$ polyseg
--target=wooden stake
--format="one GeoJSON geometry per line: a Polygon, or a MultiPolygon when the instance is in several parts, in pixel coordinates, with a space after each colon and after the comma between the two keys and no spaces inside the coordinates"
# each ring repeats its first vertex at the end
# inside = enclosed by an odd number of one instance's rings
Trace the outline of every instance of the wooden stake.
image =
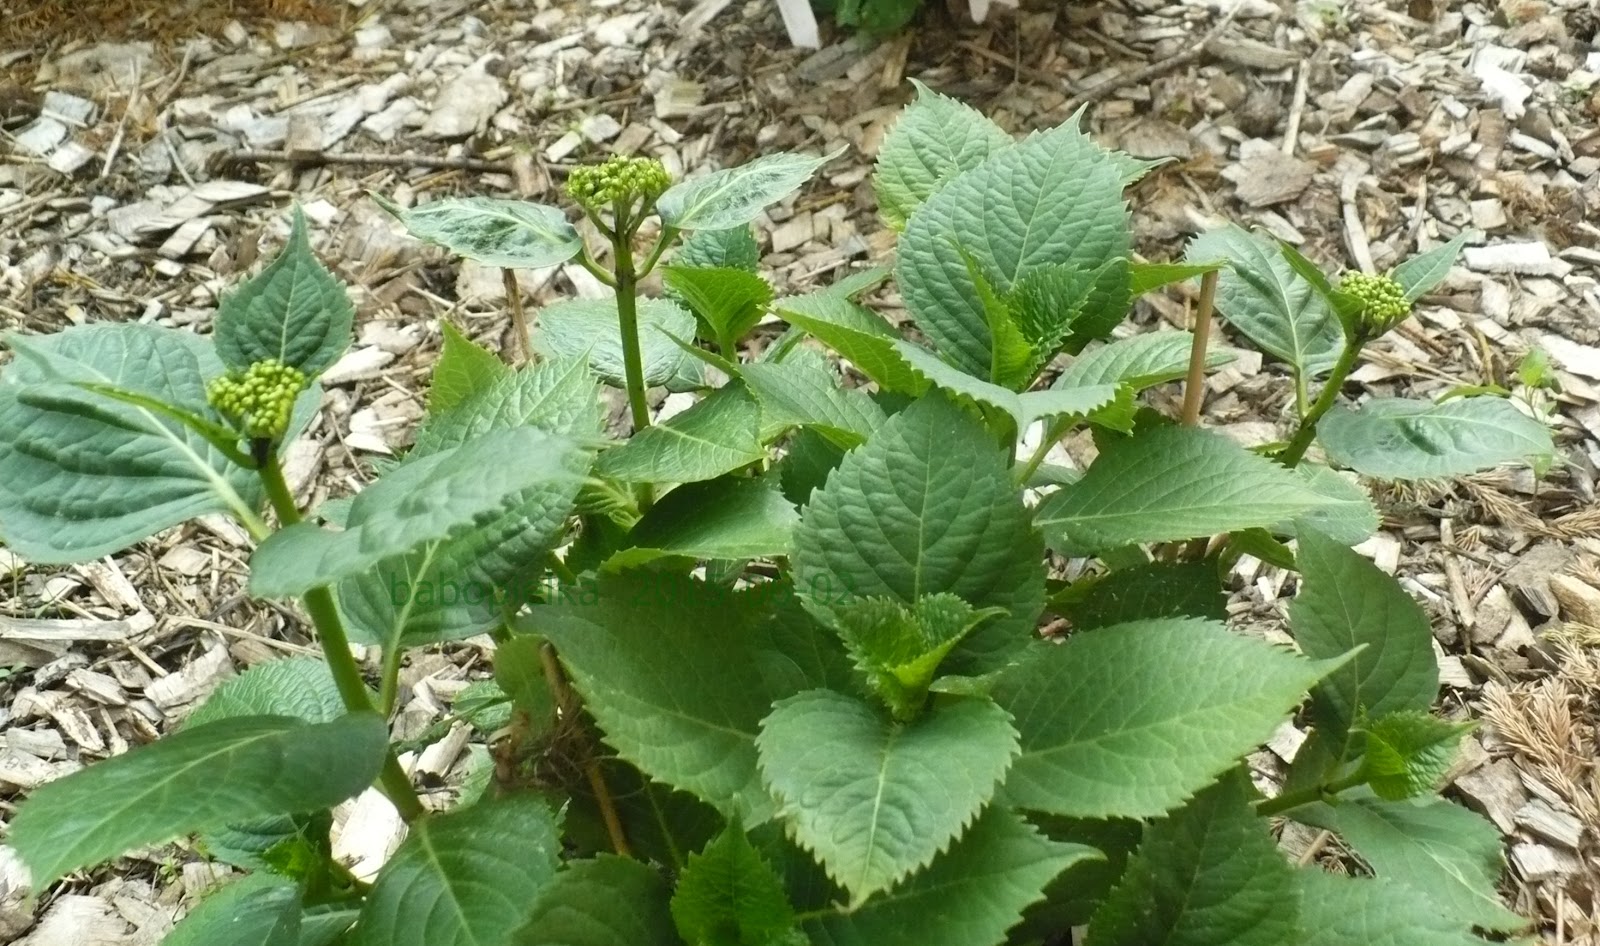
{"type": "Polygon", "coordinates": [[[1193,341],[1185,386],[1181,423],[1186,426],[1197,426],[1203,399],[1206,361],[1215,295],[1219,274],[1217,270],[1212,270],[1202,277],[1201,293],[1193,333],[1193,341]]]}

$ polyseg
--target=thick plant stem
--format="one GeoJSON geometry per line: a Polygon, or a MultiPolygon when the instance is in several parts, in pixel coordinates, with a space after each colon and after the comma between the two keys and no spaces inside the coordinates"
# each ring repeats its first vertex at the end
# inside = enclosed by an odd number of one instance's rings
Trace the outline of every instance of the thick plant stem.
{"type": "Polygon", "coordinates": [[[1346,790],[1366,783],[1365,774],[1359,769],[1347,777],[1323,784],[1284,793],[1257,803],[1255,809],[1258,816],[1265,817],[1280,814],[1311,803],[1326,800],[1346,790]]]}
{"type": "MultiPolygon", "coordinates": [[[[595,759],[590,757],[584,760],[583,766],[586,778],[594,795],[614,850],[619,856],[633,857],[612,796],[595,759]]],[[[540,648],[540,657],[544,675],[557,707],[563,718],[570,719],[579,709],[577,699],[562,671],[553,645],[546,641],[540,648]]]]}
{"type": "Polygon", "coordinates": [[[1335,404],[1343,383],[1353,369],[1362,347],[1361,342],[1347,342],[1316,401],[1302,419],[1291,441],[1276,458],[1284,465],[1293,468],[1301,461],[1315,437],[1317,425],[1323,417],[1335,404]]]}
{"type": "Polygon", "coordinates": [[[1218,281],[1218,272],[1214,270],[1204,274],[1193,333],[1193,341],[1185,386],[1181,421],[1184,426],[1197,426],[1203,399],[1206,361],[1215,297],[1218,281]]]}
{"type": "Polygon", "coordinates": [[[650,426],[649,409],[643,372],[637,310],[637,278],[629,236],[621,233],[614,244],[615,289],[624,361],[625,379],[635,433],[650,426]]]}
{"type": "MultiPolygon", "coordinates": [[[[317,636],[342,701],[349,712],[377,712],[350,651],[349,641],[331,591],[325,586],[305,592],[303,604],[317,631],[317,636]]],[[[379,786],[407,823],[425,814],[419,797],[391,748],[388,752],[379,779],[379,786]]],[[[286,526],[300,522],[302,518],[282,473],[282,469],[275,449],[269,445],[263,450],[259,473],[269,499],[281,523],[286,526]]]]}
{"type": "Polygon", "coordinates": [[[530,343],[529,332],[519,285],[514,270],[510,268],[502,268],[501,271],[513,328],[514,340],[510,361],[513,366],[518,366],[527,362],[530,357],[529,347],[530,343]]]}
{"type": "Polygon", "coordinates": [[[1051,447],[1065,435],[1068,425],[1060,417],[1047,425],[1040,443],[1024,466],[1020,467],[1013,479],[1018,486],[1024,486],[1042,464],[1051,447]]]}

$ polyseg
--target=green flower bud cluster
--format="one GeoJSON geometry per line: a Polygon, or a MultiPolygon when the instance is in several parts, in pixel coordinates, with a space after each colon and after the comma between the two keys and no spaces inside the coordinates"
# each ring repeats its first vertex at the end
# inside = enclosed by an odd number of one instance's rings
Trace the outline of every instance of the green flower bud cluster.
{"type": "Polygon", "coordinates": [[[1382,334],[1403,320],[1410,312],[1412,307],[1406,296],[1405,288],[1390,276],[1371,275],[1359,272],[1351,272],[1343,276],[1338,287],[1339,291],[1354,297],[1363,304],[1361,317],[1367,328],[1377,334],[1382,334]]]}
{"type": "Polygon", "coordinates": [[[577,167],[571,171],[566,186],[567,194],[586,209],[593,210],[611,206],[619,201],[630,203],[637,198],[642,198],[647,203],[652,202],[671,185],[671,177],[662,162],[654,158],[613,156],[601,164],[577,167]]]}
{"type": "Polygon", "coordinates": [[[268,359],[253,364],[244,372],[234,371],[213,380],[207,387],[208,402],[226,417],[238,422],[249,437],[259,439],[280,437],[287,430],[297,395],[306,387],[307,379],[303,372],[276,359],[268,359]]]}

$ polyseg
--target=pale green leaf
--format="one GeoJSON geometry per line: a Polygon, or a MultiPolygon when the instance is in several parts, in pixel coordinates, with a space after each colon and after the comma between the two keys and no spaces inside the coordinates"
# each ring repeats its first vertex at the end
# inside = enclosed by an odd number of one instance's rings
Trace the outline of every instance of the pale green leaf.
{"type": "Polygon", "coordinates": [[[830,289],[799,296],[787,297],[774,302],[774,309],[780,317],[813,336],[833,349],[858,370],[885,390],[916,396],[927,390],[928,383],[906,363],[894,346],[901,337],[883,318],[830,289]]]}
{"type": "Polygon", "coordinates": [[[822,616],[830,613],[832,602],[852,597],[885,597],[910,605],[923,596],[946,591],[979,608],[1001,607],[1007,614],[984,625],[952,654],[952,670],[966,672],[1001,661],[1029,638],[1044,604],[1042,542],[1012,481],[1006,458],[980,422],[940,395],[923,398],[885,423],[865,445],[851,452],[804,508],[792,559],[796,585],[809,607],[822,616]]]}
{"type": "Polygon", "coordinates": [[[912,212],[955,175],[980,165],[987,157],[1014,144],[1010,135],[975,109],[932,90],[916,79],[911,79],[918,96],[900,114],[880,145],[872,183],[882,217],[891,229],[903,230],[912,212]]]}
{"type": "Polygon", "coordinates": [[[598,858],[576,861],[560,872],[535,904],[529,921],[507,941],[512,946],[680,946],[670,912],[670,887],[655,869],[641,861],[601,854],[598,858]]]}
{"type": "Polygon", "coordinates": [[[697,854],[690,855],[681,874],[671,902],[671,913],[681,937],[691,946],[772,946],[774,939],[787,933],[794,926],[794,912],[777,875],[736,824],[725,830],[697,854]]]}
{"type": "MultiPolygon", "coordinates": [[[[556,302],[538,311],[536,326],[529,332],[532,346],[540,355],[567,358],[587,358],[591,369],[608,384],[620,388],[626,385],[624,358],[615,297],[596,299],[573,299],[556,302]]],[[[691,339],[695,333],[695,318],[690,312],[668,299],[639,298],[636,304],[643,375],[647,385],[683,389],[695,387],[701,376],[700,364],[688,356],[672,339],[691,339]]]]}
{"type": "Polygon", "coordinates": [[[350,344],[354,310],[343,285],[315,256],[307,239],[304,216],[297,207],[289,243],[267,267],[221,299],[214,320],[215,352],[228,367],[242,370],[259,361],[275,359],[314,377],[335,362],[350,344]]]}
{"type": "MultiPolygon", "coordinates": [[[[305,522],[283,529],[262,542],[251,557],[250,589],[259,597],[286,597],[338,582],[430,545],[460,538],[519,505],[529,489],[556,483],[579,483],[585,453],[569,441],[529,426],[493,432],[464,445],[401,464],[359,494],[352,506],[346,530],[335,532],[305,522]]],[[[424,590],[415,585],[397,590],[402,597],[415,596],[424,590]]]]}
{"type": "Polygon", "coordinates": [[[779,813],[800,843],[815,854],[830,876],[850,892],[854,907],[928,864],[960,834],[989,800],[1016,753],[1016,736],[1005,711],[987,700],[967,699],[938,704],[910,724],[895,723],[859,699],[828,690],[811,690],[778,703],[763,723],[756,742],[761,771],[780,803],[779,813]]]}
{"type": "Polygon", "coordinates": [[[472,946],[505,942],[528,919],[533,905],[556,876],[562,845],[558,819],[538,796],[522,794],[485,801],[447,813],[430,815],[411,824],[406,839],[384,866],[365,901],[350,946],[472,946]]]}
{"type": "Polygon", "coordinates": [[[760,441],[761,408],[743,384],[733,383],[718,389],[684,412],[635,434],[625,445],[603,452],[597,464],[598,473],[627,482],[652,483],[686,483],[712,479],[766,458],[766,452],[760,441]]]}
{"type": "Polygon", "coordinates": [[[1343,798],[1336,807],[1318,803],[1294,810],[1292,818],[1337,832],[1369,866],[1379,881],[1409,893],[1432,910],[1459,923],[1504,932],[1524,927],[1528,922],[1505,908],[1495,888],[1503,871],[1502,838],[1493,823],[1471,811],[1439,798],[1389,802],[1369,795],[1343,798]]]}
{"type": "Polygon", "coordinates": [[[1010,811],[991,805],[950,849],[905,882],[848,913],[828,913],[805,924],[817,946],[976,946],[1000,943],[1028,905],[1040,899],[1046,883],[1067,868],[1100,857],[1092,847],[1048,840],[1010,811]]]}
{"type": "Polygon", "coordinates": [[[663,281],[666,287],[676,293],[710,328],[709,339],[725,345],[722,355],[733,358],[736,353],[725,349],[749,331],[759,320],[773,297],[772,287],[758,275],[741,269],[725,268],[667,266],[663,270],[663,281]]]}
{"type": "Polygon", "coordinates": [[[759,246],[749,224],[721,230],[696,230],[684,239],[671,259],[674,265],[682,267],[725,267],[754,272],[758,269],[761,255],[759,246]]]}
{"type": "Polygon", "coordinates": [[[554,266],[574,257],[582,249],[582,238],[559,208],[527,201],[482,197],[446,198],[406,210],[374,195],[380,206],[401,220],[412,235],[488,266],[510,268],[542,268],[554,266]]]}
{"type": "Polygon", "coordinates": [[[1145,946],[1156,943],[1168,946],[1282,946],[1295,941],[1298,916],[1297,877],[1268,831],[1269,824],[1255,815],[1248,776],[1236,769],[1174,813],[1146,827],[1143,841],[1122,877],[1091,920],[1087,941],[1090,946],[1145,946]]]}
{"type": "Polygon", "coordinates": [[[1331,460],[1370,477],[1395,480],[1442,478],[1467,474],[1514,462],[1548,463],[1555,453],[1550,428],[1521,411],[1508,399],[1488,396],[1455,399],[1443,403],[1397,398],[1373,398],[1356,410],[1336,406],[1318,425],[1318,437],[1331,460]]]}
{"type": "Polygon", "coordinates": [[[292,880],[269,874],[255,874],[228,882],[220,889],[206,895],[161,941],[162,946],[214,946],[224,942],[230,946],[301,946],[301,906],[299,889],[292,880]]]}
{"type": "Polygon", "coordinates": [[[781,362],[746,364],[741,371],[741,377],[761,404],[764,427],[811,427],[841,447],[848,449],[866,440],[885,420],[885,412],[863,390],[842,387],[827,359],[819,353],[799,348],[781,362]]]}
{"type": "Polygon", "coordinates": [[[1317,868],[1300,870],[1300,929],[1292,941],[1298,946],[1487,946],[1487,941],[1470,934],[1467,919],[1441,910],[1416,896],[1412,889],[1381,880],[1328,874],[1317,868]]]}
{"type": "Polygon", "coordinates": [[[184,728],[191,728],[225,718],[264,715],[294,717],[313,723],[325,723],[343,715],[345,710],[335,682],[326,662],[319,657],[297,657],[272,660],[257,664],[240,674],[225,680],[184,720],[184,728]]]}
{"type": "Polygon", "coordinates": [[[1131,297],[1136,298],[1155,290],[1176,283],[1185,282],[1189,280],[1223,268],[1227,264],[1219,262],[1170,263],[1144,263],[1134,262],[1129,265],[1129,292],[1131,297]]]}
{"type": "Polygon", "coordinates": [[[795,193],[823,165],[839,155],[831,154],[819,158],[791,153],[781,152],[760,157],[741,166],[716,171],[672,186],[656,200],[656,210],[664,223],[680,230],[723,230],[750,223],[767,207],[795,193]]]}
{"type": "Polygon", "coordinates": [[[1482,239],[1482,234],[1472,230],[1464,230],[1451,240],[1433,249],[1408,259],[1396,266],[1390,276],[1404,288],[1407,300],[1414,302],[1442,282],[1456,261],[1468,240],[1482,239]]]}
{"type": "Polygon", "coordinates": [[[990,334],[979,294],[960,251],[965,247],[992,277],[1002,297],[1035,266],[1060,265],[1096,269],[1130,251],[1129,217],[1123,196],[1124,178],[1117,161],[1083,134],[1075,120],[1056,128],[1035,134],[953,178],[914,212],[899,243],[896,275],[905,303],[918,327],[949,362],[967,374],[987,378],[991,365],[990,334]]]}
{"type": "Polygon", "coordinates": [[[229,462],[217,447],[169,416],[79,387],[82,382],[109,385],[207,417],[204,383],[224,370],[208,341],[189,332],[139,324],[90,324],[43,337],[6,336],[16,356],[0,372],[0,534],[12,550],[38,564],[88,561],[123,549],[159,531],[195,517],[219,512],[252,518],[263,497],[256,474],[229,462]]]}
{"type": "MultiPolygon", "coordinates": [[[[1114,341],[1085,351],[1074,358],[1052,386],[1059,388],[1082,387],[1112,383],[1128,384],[1139,390],[1185,377],[1194,337],[1187,331],[1156,331],[1114,341]]],[[[1232,352],[1212,350],[1206,354],[1206,368],[1218,367],[1234,360],[1232,352]]]]}
{"type": "Polygon", "coordinates": [[[1362,724],[1361,731],[1365,737],[1361,770],[1373,792],[1385,799],[1396,800],[1425,795],[1435,790],[1455,761],[1463,736],[1473,728],[1473,724],[1451,723],[1424,711],[1406,710],[1391,713],[1362,724]]]}
{"type": "Polygon", "coordinates": [[[1089,554],[1138,543],[1196,538],[1236,530],[1275,524],[1318,506],[1322,499],[1290,470],[1250,452],[1221,435],[1201,428],[1168,426],[1147,430],[1101,454],[1080,480],[1053,493],[1038,509],[1036,521],[1053,548],[1065,555],[1089,554]]]}
{"type": "Polygon", "coordinates": [[[1277,524],[1271,528],[1276,533],[1293,536],[1300,525],[1308,526],[1345,545],[1358,545],[1379,530],[1381,522],[1379,513],[1366,490],[1355,477],[1308,461],[1302,461],[1293,468],[1308,488],[1323,498],[1319,504],[1296,515],[1293,520],[1277,524]]]}
{"type": "Polygon", "coordinates": [[[1312,692],[1313,721],[1339,757],[1344,756],[1350,730],[1362,716],[1376,718],[1404,710],[1428,711],[1438,692],[1439,680],[1428,617],[1395,580],[1361,555],[1312,529],[1302,529],[1298,541],[1297,565],[1302,575],[1302,584],[1289,612],[1290,628],[1301,651],[1313,658],[1330,658],[1362,648],[1349,662],[1319,683],[1312,692]]]}
{"type": "Polygon", "coordinates": [[[1152,817],[1176,807],[1265,740],[1303,698],[1306,689],[1339,664],[1335,661],[1308,661],[1283,649],[1230,633],[1221,624],[1191,617],[1141,621],[1075,633],[1063,645],[1039,647],[1031,660],[1002,674],[994,698],[1012,713],[1021,736],[1023,753],[1011,770],[1002,794],[1005,801],[1021,807],[1076,817],[1152,817]]]}
{"type": "Polygon", "coordinates": [[[29,867],[38,890],[75,868],[96,864],[138,846],[164,842],[182,834],[223,828],[232,822],[261,816],[308,811],[332,806],[364,790],[377,775],[388,746],[386,725],[376,715],[362,712],[319,725],[281,716],[235,717],[191,728],[36,788],[11,822],[9,842],[29,867]]]}
{"type": "Polygon", "coordinates": [[[1197,261],[1227,259],[1217,289],[1216,306],[1220,314],[1263,350],[1294,367],[1307,378],[1323,375],[1331,368],[1343,343],[1343,328],[1323,297],[1295,270],[1281,252],[1278,242],[1231,225],[1198,235],[1189,245],[1188,258],[1197,261]]]}
{"type": "Polygon", "coordinates": [[[616,569],[666,555],[678,555],[696,559],[745,560],[787,556],[799,516],[794,506],[766,479],[731,476],[678,486],[657,502],[627,535],[631,546],[611,558],[606,567],[616,569]]]}
{"type": "Polygon", "coordinates": [[[434,367],[427,400],[427,414],[434,417],[451,409],[472,395],[493,385],[496,381],[510,373],[509,367],[491,352],[475,344],[450,322],[442,322],[443,339],[441,353],[434,367]]]}

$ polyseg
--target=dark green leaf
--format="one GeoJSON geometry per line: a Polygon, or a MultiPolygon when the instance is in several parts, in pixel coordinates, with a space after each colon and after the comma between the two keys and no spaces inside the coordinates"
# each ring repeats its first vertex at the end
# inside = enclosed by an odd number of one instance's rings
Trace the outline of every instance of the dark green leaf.
{"type": "Polygon", "coordinates": [[[271,875],[256,874],[226,883],[221,889],[209,894],[162,939],[162,946],[214,946],[224,942],[230,946],[301,946],[301,907],[299,890],[292,881],[271,875]]]}
{"type": "Polygon", "coordinates": [[[1191,260],[1228,260],[1219,281],[1216,302],[1218,312],[1263,350],[1296,368],[1306,379],[1325,374],[1332,366],[1343,343],[1343,329],[1322,296],[1294,270],[1274,239],[1249,233],[1234,224],[1198,235],[1190,244],[1187,255],[1191,260]]]}
{"type": "Polygon", "coordinates": [[[1405,289],[1407,301],[1415,301],[1441,283],[1457,260],[1462,249],[1469,240],[1482,238],[1482,234],[1471,230],[1464,230],[1451,240],[1431,250],[1408,259],[1394,268],[1390,276],[1405,289]]]}
{"type": "Polygon", "coordinates": [[[626,482],[651,483],[689,483],[712,479],[767,458],[760,440],[761,408],[743,384],[735,382],[718,389],[684,412],[635,434],[626,444],[601,454],[596,470],[606,476],[626,482]]]}
{"type": "Polygon", "coordinates": [[[680,876],[670,907],[679,934],[691,946],[769,946],[793,927],[795,916],[779,879],[771,867],[736,825],[716,837],[702,852],[690,856],[680,876]]]}
{"type": "Polygon", "coordinates": [[[868,438],[884,421],[885,413],[862,390],[842,387],[824,356],[808,349],[798,349],[781,362],[747,364],[740,375],[762,406],[764,430],[775,427],[811,427],[844,449],[856,446],[868,438]]]}
{"type": "Polygon", "coordinates": [[[758,322],[773,297],[772,287],[758,275],[741,269],[724,268],[667,266],[663,271],[663,280],[667,288],[676,293],[710,328],[709,339],[723,346],[722,355],[735,358],[736,352],[728,348],[758,322]]]}
{"type": "Polygon", "coordinates": [[[1098,579],[1084,582],[1088,588],[1076,595],[1077,582],[1052,603],[1058,613],[1070,620],[1075,629],[1084,630],[1147,619],[1193,617],[1222,621],[1227,617],[1226,597],[1215,561],[1196,562],[1153,562],[1111,572],[1098,579]]]}
{"type": "Polygon", "coordinates": [[[1136,262],[1129,264],[1129,295],[1136,298],[1163,287],[1203,276],[1207,273],[1220,270],[1227,265],[1224,261],[1190,263],[1142,263],[1136,262]]]}
{"type": "Polygon", "coordinates": [[[641,861],[606,855],[573,863],[555,877],[542,897],[534,904],[532,918],[509,940],[510,946],[680,946],[670,912],[670,888],[657,871],[641,861]]]}
{"type": "Polygon", "coordinates": [[[1417,897],[1411,889],[1379,880],[1327,874],[1316,868],[1300,870],[1298,879],[1302,887],[1300,929],[1292,941],[1298,946],[1487,946],[1487,942],[1471,934],[1465,917],[1454,916],[1417,897]]]}
{"type": "Polygon", "coordinates": [[[614,569],[628,567],[665,555],[679,555],[697,559],[743,560],[787,556],[799,516],[794,506],[780,494],[771,480],[729,476],[677,487],[656,503],[628,535],[633,546],[614,555],[606,567],[614,569]]]}
{"type": "Polygon", "coordinates": [[[927,389],[929,383],[909,367],[896,349],[900,336],[884,319],[829,289],[800,296],[786,297],[773,304],[780,317],[815,337],[837,352],[854,367],[885,390],[917,396],[927,389]]]}
{"type": "Polygon", "coordinates": [[[892,229],[903,230],[912,212],[954,176],[981,164],[987,157],[1014,144],[1011,136],[979,112],[960,102],[933,91],[916,79],[910,80],[918,92],[914,101],[903,110],[879,147],[873,181],[881,215],[892,229]]]}

